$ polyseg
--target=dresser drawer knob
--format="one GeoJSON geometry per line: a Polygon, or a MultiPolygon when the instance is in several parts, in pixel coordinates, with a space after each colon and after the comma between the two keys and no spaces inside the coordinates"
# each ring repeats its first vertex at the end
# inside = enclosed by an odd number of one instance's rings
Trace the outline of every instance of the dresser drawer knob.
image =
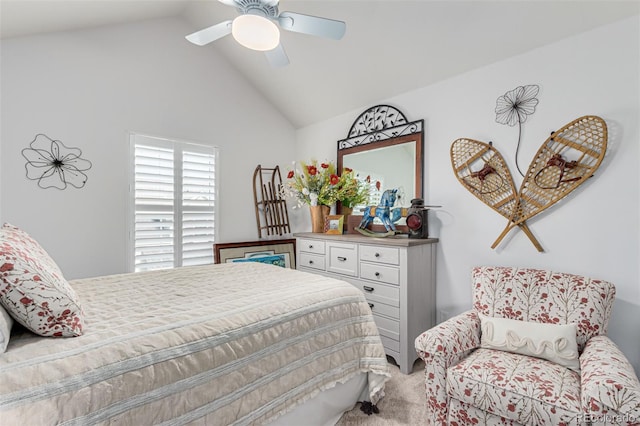
{"type": "Polygon", "coordinates": [[[347,260],[347,258],[342,256],[338,256],[337,258],[338,260],[343,262],[347,260]]]}
{"type": "Polygon", "coordinates": [[[372,303],[368,303],[369,306],[372,310],[374,308],[374,304],[372,303]]]}
{"type": "Polygon", "coordinates": [[[308,247],[309,249],[313,249],[313,245],[309,244],[311,245],[308,245],[308,247]]]}
{"type": "Polygon", "coordinates": [[[375,272],[374,276],[375,275],[378,279],[379,278],[381,274],[379,272],[375,272]]]}
{"type": "Polygon", "coordinates": [[[374,256],[377,258],[381,257],[380,256],[380,254],[376,252],[374,256]]]}
{"type": "Polygon", "coordinates": [[[367,286],[363,286],[363,289],[368,292],[373,292],[374,290],[374,288],[372,287],[367,286]]]}
{"type": "Polygon", "coordinates": [[[313,260],[309,260],[309,262],[308,262],[310,265],[314,263],[313,260]]]}

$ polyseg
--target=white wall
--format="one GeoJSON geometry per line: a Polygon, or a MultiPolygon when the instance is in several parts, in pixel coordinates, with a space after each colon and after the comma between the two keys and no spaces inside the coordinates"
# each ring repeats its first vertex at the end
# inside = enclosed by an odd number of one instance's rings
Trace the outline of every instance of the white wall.
{"type": "Polygon", "coordinates": [[[3,40],[1,47],[1,183],[1,220],[23,227],[39,241],[58,263],[68,278],[126,272],[128,191],[127,168],[129,164],[128,131],[216,145],[220,148],[219,242],[257,239],[252,187],[252,173],[258,164],[268,167],[291,160],[282,154],[293,152],[295,136],[294,128],[217,54],[214,47],[196,47],[183,38],[193,30],[179,20],[167,19],[111,27],[3,40]],[[93,166],[88,172],[88,182],[83,189],[42,189],[25,177],[25,160],[20,153],[38,133],[43,133],[70,146],[79,147],[93,166]]]}
{"type": "MultiPolygon", "coordinates": [[[[442,82],[389,99],[382,99],[372,104],[390,104],[402,110],[410,121],[425,118],[425,203],[444,205],[441,209],[431,211],[430,224],[431,235],[439,237],[437,264],[437,307],[451,315],[469,308],[471,303],[469,273],[472,266],[484,264],[537,267],[587,275],[611,281],[617,285],[617,298],[609,334],[621,347],[636,369],[640,371],[640,279],[639,222],[640,160],[638,147],[640,139],[640,18],[634,17],[442,82]],[[552,131],[583,115],[595,114],[606,120],[609,130],[609,148],[605,159],[595,176],[560,203],[527,222],[546,251],[540,254],[522,232],[513,230],[496,250],[489,248],[506,225],[506,220],[474,197],[460,185],[451,169],[449,151],[452,142],[461,136],[493,143],[508,162],[518,188],[522,180],[515,167],[514,158],[518,129],[496,123],[494,110],[497,98],[512,89],[525,84],[540,84],[539,103],[535,113],[524,124],[520,163],[525,170],[536,151],[552,131]]],[[[296,159],[312,157],[335,159],[336,141],[345,137],[354,119],[371,105],[363,105],[362,109],[298,130],[296,159]]],[[[305,218],[303,213],[294,219],[304,231],[305,218]]]]}
{"type": "MultiPolygon", "coordinates": [[[[445,206],[431,214],[430,233],[439,237],[437,307],[452,315],[470,307],[469,269],[476,264],[495,264],[541,267],[588,275],[613,281],[619,292],[609,333],[640,371],[640,238],[640,156],[638,151],[640,111],[640,18],[632,18],[425,88],[377,102],[398,106],[410,120],[425,118],[425,202],[445,206]],[[549,132],[582,115],[597,114],[608,122],[610,134],[608,154],[596,176],[562,202],[528,223],[547,252],[538,253],[520,231],[512,231],[496,251],[489,248],[505,225],[505,220],[472,196],[457,182],[450,167],[449,146],[459,136],[494,142],[516,175],[513,159],[518,129],[495,123],[495,98],[522,84],[540,84],[538,109],[525,123],[520,159],[525,166],[549,132]]],[[[10,39],[1,41],[0,219],[23,227],[44,245],[70,279],[126,271],[128,130],[218,145],[221,151],[220,242],[256,239],[251,176],[256,165],[286,164],[297,140],[295,159],[336,160],[336,141],[345,138],[354,119],[369,106],[296,131],[211,48],[197,48],[183,39],[192,30],[178,20],[169,19],[98,29],[10,39]],[[44,133],[69,145],[81,148],[85,157],[94,163],[84,189],[44,190],[26,178],[21,152],[37,133],[44,133]]],[[[309,230],[308,211],[291,211],[294,230],[309,230]]]]}

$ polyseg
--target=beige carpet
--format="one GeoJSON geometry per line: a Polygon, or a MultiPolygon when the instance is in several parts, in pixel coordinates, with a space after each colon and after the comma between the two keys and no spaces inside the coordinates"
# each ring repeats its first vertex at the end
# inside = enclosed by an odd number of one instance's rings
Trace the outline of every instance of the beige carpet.
{"type": "Polygon", "coordinates": [[[424,363],[420,360],[416,361],[411,375],[400,374],[399,368],[390,360],[390,370],[393,376],[386,384],[384,398],[378,405],[380,412],[369,416],[360,410],[360,404],[350,411],[345,413],[337,424],[339,426],[364,425],[413,425],[424,424],[426,416],[426,403],[424,386],[424,363]]]}

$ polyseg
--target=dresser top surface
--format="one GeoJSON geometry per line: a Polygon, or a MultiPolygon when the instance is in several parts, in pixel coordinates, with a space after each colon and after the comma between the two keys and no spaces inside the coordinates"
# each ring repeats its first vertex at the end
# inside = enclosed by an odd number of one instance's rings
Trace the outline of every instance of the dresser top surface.
{"type": "Polygon", "coordinates": [[[294,237],[300,238],[324,240],[329,240],[341,242],[363,243],[381,245],[400,246],[404,247],[436,243],[440,240],[438,238],[416,239],[409,239],[407,235],[403,235],[384,237],[371,237],[358,234],[344,234],[340,235],[336,234],[330,234],[306,232],[304,233],[295,233],[294,237]]]}

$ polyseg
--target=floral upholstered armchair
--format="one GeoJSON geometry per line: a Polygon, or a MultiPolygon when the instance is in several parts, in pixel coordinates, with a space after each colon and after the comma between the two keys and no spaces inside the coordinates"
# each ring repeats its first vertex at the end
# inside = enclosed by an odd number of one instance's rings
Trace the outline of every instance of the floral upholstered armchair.
{"type": "Polygon", "coordinates": [[[540,270],[484,266],[472,270],[473,296],[473,309],[450,319],[423,333],[415,341],[416,350],[425,363],[428,425],[571,425],[608,424],[640,424],[640,384],[630,363],[612,341],[605,335],[615,296],[615,289],[612,283],[581,276],[540,270]]]}

